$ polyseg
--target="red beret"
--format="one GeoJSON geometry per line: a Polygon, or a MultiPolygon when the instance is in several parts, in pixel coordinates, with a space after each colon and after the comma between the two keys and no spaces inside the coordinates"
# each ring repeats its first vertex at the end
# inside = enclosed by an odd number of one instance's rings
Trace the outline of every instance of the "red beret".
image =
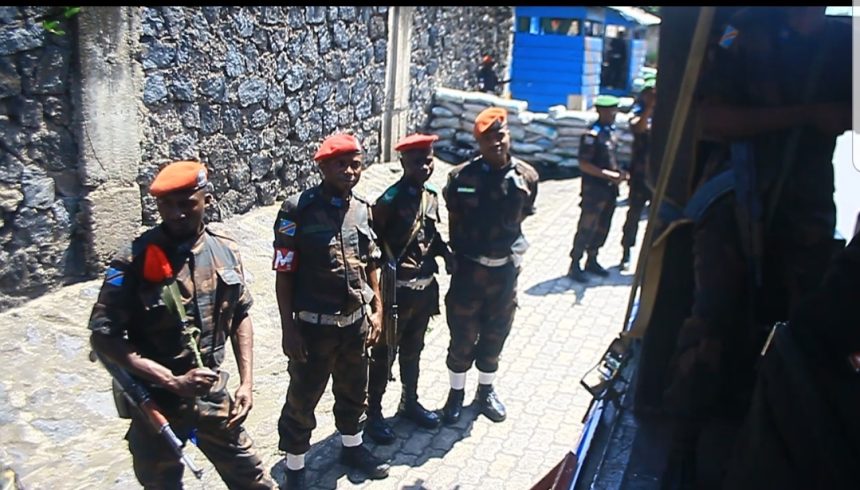
{"type": "Polygon", "coordinates": [[[479,113],[475,120],[473,131],[473,135],[477,136],[492,128],[497,122],[500,129],[507,121],[507,112],[505,109],[498,107],[490,107],[479,113]]]}
{"type": "Polygon", "coordinates": [[[417,133],[402,138],[396,145],[395,148],[396,151],[403,152],[410,150],[431,148],[433,143],[439,139],[437,135],[429,135],[417,133]]]}
{"type": "Polygon", "coordinates": [[[352,153],[361,152],[361,147],[357,139],[351,134],[339,133],[330,136],[324,140],[315,155],[314,160],[318,162],[321,160],[347,153],[352,153]]]}
{"type": "Polygon", "coordinates": [[[207,176],[207,169],[202,163],[195,161],[178,161],[169,164],[160,170],[150,186],[149,193],[156,197],[160,197],[175,191],[189,189],[199,189],[207,185],[208,181],[207,176]]]}
{"type": "Polygon", "coordinates": [[[487,55],[485,55],[482,60],[484,64],[485,63],[489,63],[493,61],[493,59],[491,56],[487,55]]]}

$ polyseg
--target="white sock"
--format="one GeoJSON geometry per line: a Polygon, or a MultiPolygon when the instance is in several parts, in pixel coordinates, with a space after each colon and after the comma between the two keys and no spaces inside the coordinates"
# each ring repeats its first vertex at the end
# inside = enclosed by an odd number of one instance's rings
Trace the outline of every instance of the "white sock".
{"type": "Polygon", "coordinates": [[[297,471],[303,469],[305,465],[305,453],[297,455],[295,454],[287,453],[286,458],[286,465],[289,470],[297,471]]]}
{"type": "Polygon", "coordinates": [[[496,374],[495,372],[491,373],[483,372],[478,369],[478,383],[481,385],[491,385],[495,378],[496,374]]]}
{"type": "Polygon", "coordinates": [[[465,388],[466,376],[466,372],[459,373],[449,370],[449,377],[451,389],[458,390],[462,390],[465,388]]]}
{"type": "Polygon", "coordinates": [[[363,441],[362,438],[363,431],[357,434],[353,435],[341,435],[342,439],[342,443],[344,447],[356,447],[361,445],[363,441]]]}

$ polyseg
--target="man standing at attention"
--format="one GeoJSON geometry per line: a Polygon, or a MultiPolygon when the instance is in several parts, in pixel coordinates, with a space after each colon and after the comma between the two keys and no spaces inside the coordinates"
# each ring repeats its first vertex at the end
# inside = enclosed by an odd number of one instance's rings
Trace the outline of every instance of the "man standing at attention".
{"type": "Polygon", "coordinates": [[[290,197],[283,204],[274,223],[274,249],[273,268],[276,272],[276,293],[281,320],[283,353],[289,358],[288,369],[290,380],[285,403],[278,424],[280,438],[279,449],[286,452],[287,482],[289,489],[305,487],[304,457],[310,446],[311,431],[317,426],[314,412],[331,375],[333,382],[335,424],[342,437],[341,464],[361,470],[374,480],[388,477],[389,465],[375,457],[363,445],[362,433],[366,406],[368,362],[365,349],[379,339],[382,326],[382,309],[376,262],[380,256],[372,226],[370,204],[352,192],[362,173],[363,155],[359,143],[353,135],[335,134],[324,141],[314,157],[323,176],[322,184],[290,197]]]}
{"type": "Polygon", "coordinates": [[[466,374],[474,362],[479,372],[476,400],[481,412],[496,423],[506,418],[505,408],[495,392],[493,384],[500,354],[513,322],[517,301],[516,289],[521,262],[528,245],[522,233],[521,225],[525,218],[533,214],[538,187],[538,174],[532,166],[510,155],[510,135],[507,124],[507,112],[502,108],[490,107],[476,117],[473,133],[480,147],[480,156],[453,169],[443,192],[449,213],[450,242],[454,253],[452,282],[446,298],[446,313],[451,336],[447,360],[451,387],[443,412],[443,420],[450,425],[459,420],[463,403],[466,374]]]}
{"type": "MultiPolygon", "coordinates": [[[[423,428],[434,428],[440,423],[436,413],[426,410],[418,401],[417,390],[419,370],[419,358],[424,346],[424,338],[431,316],[439,313],[439,286],[433,276],[439,270],[435,259],[439,255],[447,260],[450,252],[437,229],[440,220],[438,190],[426,181],[432,176],[434,165],[432,144],[439,138],[434,135],[414,134],[401,139],[394,148],[401,153],[400,161],[404,171],[401,179],[386,190],[373,206],[374,227],[385,252],[386,260],[394,263],[396,280],[395,302],[398,314],[396,336],[388,332],[385,338],[373,347],[369,375],[367,432],[377,443],[390,444],[397,438],[382,416],[381,402],[394,358],[399,348],[400,375],[403,388],[398,413],[423,428]],[[387,345],[387,339],[396,339],[396,345],[387,345]]],[[[385,303],[384,307],[387,311],[392,305],[385,303]]]]}

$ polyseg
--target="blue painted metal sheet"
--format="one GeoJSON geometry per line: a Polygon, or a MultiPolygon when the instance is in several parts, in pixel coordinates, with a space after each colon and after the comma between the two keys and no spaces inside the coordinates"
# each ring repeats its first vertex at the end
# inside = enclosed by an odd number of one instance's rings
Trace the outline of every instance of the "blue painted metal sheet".
{"type": "MultiPolygon", "coordinates": [[[[531,111],[544,111],[552,105],[566,105],[569,95],[583,95],[590,96],[600,91],[596,86],[599,82],[604,44],[603,39],[598,37],[572,36],[549,34],[538,34],[539,29],[532,29],[530,33],[518,32],[514,34],[514,41],[511,72],[511,93],[514,98],[527,101],[531,111]]],[[[515,7],[516,18],[530,17],[534,28],[543,19],[548,18],[604,20],[607,8],[602,7],[515,7]]],[[[616,13],[619,19],[623,18],[616,13]]]]}
{"type": "Polygon", "coordinates": [[[571,18],[586,18],[586,7],[557,7],[549,6],[547,7],[539,6],[533,7],[515,7],[515,15],[518,17],[522,16],[537,17],[571,18]]]}
{"type": "Polygon", "coordinates": [[[535,34],[517,33],[514,37],[515,47],[558,50],[559,49],[568,49],[582,51],[584,46],[584,38],[580,37],[551,34],[535,34]]]}
{"type": "Polygon", "coordinates": [[[584,65],[582,58],[576,59],[561,59],[553,57],[523,57],[515,61],[517,69],[525,72],[532,71],[554,71],[558,73],[582,73],[584,65]]]}

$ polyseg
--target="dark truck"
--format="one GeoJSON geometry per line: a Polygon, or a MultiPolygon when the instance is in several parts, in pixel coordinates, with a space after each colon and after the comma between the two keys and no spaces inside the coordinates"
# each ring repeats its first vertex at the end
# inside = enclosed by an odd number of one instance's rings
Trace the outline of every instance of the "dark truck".
{"type": "MultiPolygon", "coordinates": [[[[695,164],[691,111],[697,110],[692,100],[709,47],[724,35],[727,22],[741,7],[663,7],[659,49],[659,95],[652,126],[649,178],[653,191],[648,224],[633,283],[625,324],[595,369],[585,374],[581,383],[594,397],[583,420],[584,426],[577,445],[531,490],[568,489],[662,489],[689,488],[667,478],[665,471],[669,460],[673,419],[661,406],[667,373],[681,323],[690,312],[694,289],[691,221],[660,217],[669,205],[683,208],[690,198],[700,170],[695,164]]],[[[815,456],[798,460],[796,464],[813,464],[814,457],[831,462],[835,481],[853,481],[849,488],[860,488],[860,441],[841,429],[857,423],[846,422],[845,407],[834,406],[833,397],[823,396],[810,371],[820,369],[798,359],[796,342],[780,328],[774,328],[768,341],[771,357],[780,357],[789,368],[782,372],[784,386],[790,386],[788,400],[797,400],[803,422],[791,429],[811,435],[805,447],[788,448],[787,453],[815,456]]],[[[721,471],[741,425],[713,428],[700,443],[696,470],[699,488],[721,488],[721,471]]],[[[846,240],[834,238],[834,251],[843,249],[846,240]]],[[[859,376],[845,385],[860,390],[859,376]]],[[[766,369],[757,376],[770,376],[766,369]]],[[[860,332],[856,314],[853,323],[860,332]]],[[[785,488],[771,485],[759,488],[785,488]]],[[[851,17],[839,19],[851,23],[851,17]]]]}

